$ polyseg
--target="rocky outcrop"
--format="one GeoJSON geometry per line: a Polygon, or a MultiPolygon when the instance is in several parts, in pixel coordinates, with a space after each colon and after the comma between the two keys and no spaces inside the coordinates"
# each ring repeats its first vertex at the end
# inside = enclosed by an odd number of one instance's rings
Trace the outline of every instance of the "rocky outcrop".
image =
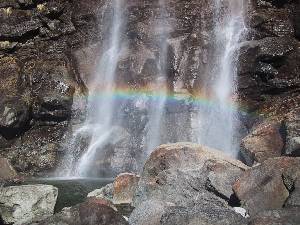
{"type": "Polygon", "coordinates": [[[121,174],[116,178],[114,182],[113,201],[114,204],[132,204],[134,195],[139,181],[139,176],[138,176],[134,174],[126,173],[122,173],[124,174],[121,174]]]}
{"type": "Polygon", "coordinates": [[[0,188],[0,214],[3,220],[7,224],[23,224],[32,222],[34,220],[41,220],[53,214],[58,192],[57,188],[49,185],[25,185],[21,186],[12,186],[0,188]]]}
{"type": "Polygon", "coordinates": [[[242,140],[241,147],[241,152],[242,156],[248,165],[251,166],[255,163],[259,162],[259,163],[264,161],[270,158],[280,157],[283,153],[284,141],[281,132],[281,124],[278,122],[266,122],[259,125],[247,136],[242,140]]]}
{"type": "Polygon", "coordinates": [[[299,224],[300,222],[300,217],[298,211],[299,213],[300,208],[294,207],[292,208],[288,208],[276,210],[273,210],[261,212],[253,218],[251,220],[249,224],[250,225],[265,225],[284,224],[299,224]]]}
{"type": "Polygon", "coordinates": [[[7,159],[3,158],[0,158],[0,182],[7,180],[11,180],[17,177],[17,174],[15,170],[7,159]]]}
{"type": "Polygon", "coordinates": [[[163,145],[154,151],[146,163],[140,179],[133,203],[136,208],[133,212],[129,220],[131,224],[191,224],[195,223],[204,224],[237,224],[242,223],[243,219],[240,215],[236,214],[229,204],[236,204],[232,190],[232,185],[248,167],[236,160],[228,158],[220,152],[194,144],[188,143],[176,143],[178,144],[163,145]],[[159,204],[160,213],[148,221],[146,219],[150,217],[158,211],[151,207],[159,204]],[[212,214],[219,215],[215,218],[208,218],[212,214]],[[149,211],[143,212],[145,208],[150,208],[149,211]]]}
{"type": "Polygon", "coordinates": [[[43,221],[38,223],[33,223],[36,225],[49,225],[47,224],[59,225],[63,224],[68,225],[96,225],[94,224],[103,225],[127,225],[128,223],[113,207],[109,201],[103,199],[95,198],[89,198],[87,201],[81,204],[74,206],[70,208],[66,208],[60,213],[48,218],[43,221]]]}
{"type": "Polygon", "coordinates": [[[254,216],[256,214],[265,210],[280,209],[289,206],[299,206],[299,186],[298,182],[300,171],[300,159],[298,158],[281,157],[266,160],[262,164],[245,171],[235,184],[233,185],[233,189],[237,196],[241,201],[241,206],[249,211],[250,216],[254,216]]]}

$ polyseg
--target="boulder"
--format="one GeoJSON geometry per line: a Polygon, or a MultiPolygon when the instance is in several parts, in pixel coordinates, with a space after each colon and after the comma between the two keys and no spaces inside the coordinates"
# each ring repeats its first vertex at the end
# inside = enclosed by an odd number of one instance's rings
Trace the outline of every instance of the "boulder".
{"type": "Polygon", "coordinates": [[[241,152],[242,156],[246,162],[247,165],[251,166],[255,163],[259,163],[264,161],[270,158],[280,157],[282,154],[284,145],[284,141],[282,136],[280,132],[281,132],[281,124],[277,122],[265,122],[255,127],[251,133],[242,140],[241,147],[241,152]]]}
{"type": "Polygon", "coordinates": [[[109,184],[105,186],[100,189],[97,189],[89,193],[87,197],[93,197],[106,199],[112,202],[113,200],[114,185],[113,184],[109,184]]]}
{"type": "Polygon", "coordinates": [[[115,210],[110,202],[104,199],[98,198],[88,198],[88,200],[78,205],[74,206],[70,208],[66,208],[61,212],[38,223],[33,224],[40,225],[50,225],[48,224],[57,225],[115,225],[128,225],[128,222],[115,210]]]}
{"type": "Polygon", "coordinates": [[[136,175],[131,173],[124,173],[119,175],[118,175],[114,182],[113,197],[113,203],[116,204],[127,204],[131,205],[132,204],[134,195],[138,184],[139,178],[140,177],[136,175]]]}
{"type": "Polygon", "coordinates": [[[17,174],[15,170],[7,159],[3,158],[0,158],[0,181],[5,180],[11,180],[17,177],[17,174]]]}
{"type": "Polygon", "coordinates": [[[299,207],[293,207],[291,208],[287,208],[275,210],[270,210],[261,212],[257,215],[255,217],[251,218],[249,225],[277,225],[300,224],[300,217],[299,213],[300,209],[299,207]]]}
{"type": "MultiPolygon", "coordinates": [[[[202,221],[201,216],[197,216],[197,210],[201,214],[201,210],[205,211],[211,209],[207,214],[214,213],[218,214],[219,211],[224,211],[223,217],[234,218],[229,215],[237,215],[228,204],[234,204],[233,199],[232,185],[248,167],[239,161],[230,158],[221,152],[195,144],[189,143],[175,143],[177,144],[162,145],[155,150],[147,161],[144,167],[133,202],[136,208],[129,220],[142,221],[148,224],[142,217],[143,213],[136,213],[143,210],[143,202],[163,202],[163,205],[174,206],[174,210],[182,209],[184,213],[179,213],[179,217],[175,220],[183,222],[186,215],[186,211],[191,211],[191,218],[195,218],[195,221],[202,221]]],[[[219,219],[214,220],[210,220],[211,224],[219,219]]],[[[162,217],[168,217],[164,212],[162,217]]],[[[168,221],[173,221],[173,219],[165,219],[168,221]]],[[[228,219],[231,223],[235,220],[228,219]]],[[[173,224],[170,222],[166,222],[166,224],[173,224]]],[[[172,212],[170,215],[177,214],[172,212]]],[[[179,222],[174,224],[182,224],[179,222]]]]}
{"type": "Polygon", "coordinates": [[[292,205],[298,205],[296,203],[299,189],[294,188],[297,180],[300,174],[300,158],[281,157],[266,160],[262,164],[245,171],[235,184],[233,185],[233,189],[236,195],[241,201],[241,206],[249,211],[250,217],[264,210],[279,209],[285,206],[290,195],[291,197],[291,202],[295,202],[292,205]],[[293,194],[295,198],[292,198],[293,194]]]}
{"type": "Polygon", "coordinates": [[[13,186],[5,187],[0,189],[0,213],[2,218],[5,223],[10,224],[22,224],[27,223],[34,220],[40,220],[45,217],[50,216],[54,213],[54,209],[58,193],[58,189],[52,186],[48,185],[25,185],[21,186],[13,186]]]}

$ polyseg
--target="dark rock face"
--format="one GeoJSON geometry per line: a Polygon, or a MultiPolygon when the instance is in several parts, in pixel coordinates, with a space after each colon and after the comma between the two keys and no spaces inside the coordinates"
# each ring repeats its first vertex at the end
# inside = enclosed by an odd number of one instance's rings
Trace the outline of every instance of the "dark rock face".
{"type": "Polygon", "coordinates": [[[282,157],[278,158],[268,159],[261,164],[246,171],[233,186],[233,189],[237,196],[241,201],[242,206],[248,210],[251,216],[265,210],[280,209],[286,206],[299,206],[299,193],[298,183],[300,167],[299,166],[299,158],[282,157]]]}
{"type": "MultiPolygon", "coordinates": [[[[68,1],[8,1],[0,2],[0,97],[1,101],[0,108],[0,134],[1,138],[0,155],[7,156],[11,161],[13,165],[19,172],[35,174],[52,171],[57,164],[60,145],[72,115],[76,114],[76,110],[72,110],[74,96],[84,93],[85,87],[79,75],[78,70],[71,53],[92,40],[99,39],[98,27],[95,22],[98,8],[93,6],[96,1],[80,1],[72,4],[68,1]]],[[[101,1],[97,1],[97,6],[102,7],[101,1]]]]}
{"type": "Polygon", "coordinates": [[[235,213],[229,205],[233,194],[232,189],[233,184],[247,167],[238,161],[228,158],[220,152],[205,148],[201,146],[188,143],[179,143],[177,144],[163,145],[154,151],[146,163],[138,186],[134,200],[134,204],[136,208],[130,218],[131,224],[241,224],[245,222],[241,216],[235,213]],[[148,221],[149,215],[156,213],[155,209],[151,209],[149,212],[143,212],[146,207],[152,208],[152,205],[157,205],[163,209],[160,216],[156,216],[148,221]]]}

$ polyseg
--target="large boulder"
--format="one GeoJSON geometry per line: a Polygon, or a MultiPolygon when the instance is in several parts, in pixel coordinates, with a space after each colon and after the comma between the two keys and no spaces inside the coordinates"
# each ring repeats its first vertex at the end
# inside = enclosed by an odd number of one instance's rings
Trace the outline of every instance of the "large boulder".
{"type": "Polygon", "coordinates": [[[128,225],[128,223],[114,208],[112,204],[108,201],[104,199],[98,198],[88,198],[88,200],[78,205],[74,206],[70,208],[66,208],[61,212],[40,222],[33,224],[40,225],[88,225],[128,225]]]}
{"type": "MultiPolygon", "coordinates": [[[[212,209],[206,214],[214,213],[218,214],[218,211],[224,211],[222,218],[227,219],[228,224],[235,222],[235,213],[228,204],[235,204],[232,190],[232,186],[238,178],[247,168],[243,163],[228,157],[221,152],[195,144],[189,143],[175,143],[177,144],[162,145],[155,150],[147,161],[144,167],[134,200],[135,211],[134,211],[131,219],[140,222],[140,224],[148,224],[146,220],[142,217],[143,213],[135,213],[141,211],[140,207],[144,207],[142,202],[162,202],[167,205],[178,207],[185,212],[191,210],[195,221],[206,221],[200,215],[201,210],[212,209]]],[[[179,221],[185,221],[182,217],[175,219],[179,221]]],[[[238,220],[244,220],[237,215],[238,220]]],[[[178,215],[185,216],[186,212],[178,215]]],[[[210,220],[211,223],[218,220],[210,220]]],[[[171,216],[177,213],[170,213],[171,216]]]]}
{"type": "Polygon", "coordinates": [[[0,214],[4,222],[8,224],[22,224],[27,223],[34,220],[40,220],[45,217],[50,216],[54,213],[54,209],[58,193],[58,189],[52,186],[48,185],[24,185],[22,186],[13,186],[5,187],[0,189],[0,214]]]}
{"type": "Polygon", "coordinates": [[[247,164],[247,165],[252,166],[256,162],[262,162],[269,158],[273,158],[281,156],[283,152],[284,142],[283,138],[281,134],[281,123],[275,122],[265,122],[255,127],[251,133],[242,140],[241,147],[241,153],[247,164]]]}
{"type": "Polygon", "coordinates": [[[298,207],[291,207],[293,208],[288,208],[273,210],[269,210],[261,212],[257,215],[252,218],[249,224],[250,225],[278,225],[299,224],[300,222],[300,217],[299,212],[300,208],[298,207]]]}
{"type": "Polygon", "coordinates": [[[242,206],[249,211],[250,217],[264,210],[280,209],[286,205],[290,204],[294,206],[298,206],[300,204],[299,199],[299,188],[295,188],[298,184],[297,180],[299,179],[300,171],[300,158],[281,157],[281,158],[268,159],[261,164],[250,169],[244,172],[237,182],[233,185],[233,189],[237,196],[241,201],[242,206]],[[288,201],[290,196],[290,203],[288,201]]]}

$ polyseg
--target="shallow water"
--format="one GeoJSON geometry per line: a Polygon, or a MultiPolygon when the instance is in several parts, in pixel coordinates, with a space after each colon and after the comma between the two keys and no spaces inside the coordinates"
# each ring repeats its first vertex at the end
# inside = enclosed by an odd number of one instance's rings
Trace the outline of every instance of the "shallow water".
{"type": "Polygon", "coordinates": [[[108,184],[113,182],[113,178],[79,178],[73,177],[75,178],[46,178],[26,180],[25,184],[43,184],[52,185],[58,188],[58,197],[55,209],[55,212],[59,212],[65,207],[69,207],[85,201],[87,194],[96,189],[103,187],[108,184]]]}

